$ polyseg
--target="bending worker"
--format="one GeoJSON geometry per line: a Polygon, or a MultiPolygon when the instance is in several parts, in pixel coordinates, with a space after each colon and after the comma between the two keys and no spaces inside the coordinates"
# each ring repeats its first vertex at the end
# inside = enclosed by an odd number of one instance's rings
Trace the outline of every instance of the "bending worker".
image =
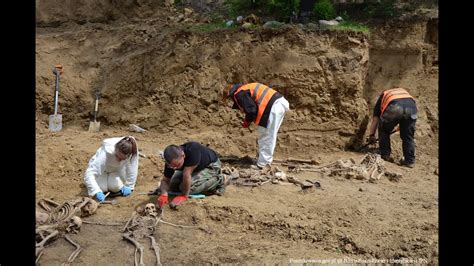
{"type": "Polygon", "coordinates": [[[273,155],[277,139],[277,134],[283,120],[285,114],[289,109],[289,103],[279,92],[261,83],[250,83],[246,84],[233,84],[223,89],[223,97],[224,101],[230,98],[234,102],[232,109],[238,109],[246,114],[242,126],[247,129],[253,121],[258,127],[259,136],[258,139],[258,157],[256,165],[260,169],[267,165],[271,164],[273,160],[273,155]]]}
{"type": "Polygon", "coordinates": [[[402,140],[402,148],[404,157],[399,164],[412,168],[415,162],[415,144],[414,140],[415,126],[417,118],[417,107],[414,99],[404,88],[395,88],[385,90],[381,93],[374,108],[373,117],[369,130],[369,143],[376,143],[375,133],[378,127],[379,144],[381,156],[384,160],[392,162],[395,160],[390,156],[391,152],[390,137],[391,133],[397,124],[399,124],[400,132],[400,136],[402,140]]]}
{"type": "Polygon", "coordinates": [[[188,142],[179,146],[175,145],[170,145],[165,148],[163,155],[166,163],[163,171],[164,176],[160,184],[160,195],[157,202],[158,207],[161,208],[168,203],[168,191],[177,192],[181,195],[175,196],[169,206],[175,209],[178,205],[187,200],[188,195],[193,194],[212,194],[223,195],[227,181],[221,171],[221,162],[215,151],[196,142],[188,142]]]}
{"type": "Polygon", "coordinates": [[[88,167],[85,173],[84,180],[89,196],[95,196],[100,203],[105,199],[105,192],[119,193],[125,197],[130,195],[134,188],[137,179],[138,167],[138,151],[135,138],[131,136],[123,137],[109,138],[104,140],[101,147],[97,150],[94,156],[90,159],[88,167]]]}

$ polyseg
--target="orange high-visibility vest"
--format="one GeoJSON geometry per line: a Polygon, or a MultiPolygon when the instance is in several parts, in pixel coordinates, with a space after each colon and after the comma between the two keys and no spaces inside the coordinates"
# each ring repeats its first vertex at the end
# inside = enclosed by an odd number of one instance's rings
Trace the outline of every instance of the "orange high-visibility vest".
{"type": "Polygon", "coordinates": [[[384,90],[381,102],[381,113],[382,115],[390,102],[396,99],[409,98],[413,98],[405,89],[401,88],[394,88],[392,89],[384,90]]]}
{"type": "MultiPolygon", "coordinates": [[[[258,125],[266,107],[271,97],[277,92],[264,84],[256,83],[250,83],[240,86],[234,94],[234,99],[237,104],[237,100],[235,95],[239,92],[243,90],[248,90],[250,93],[252,98],[255,102],[257,104],[258,110],[257,116],[255,122],[258,125]]],[[[243,111],[243,109],[239,106],[240,110],[243,111]]]]}

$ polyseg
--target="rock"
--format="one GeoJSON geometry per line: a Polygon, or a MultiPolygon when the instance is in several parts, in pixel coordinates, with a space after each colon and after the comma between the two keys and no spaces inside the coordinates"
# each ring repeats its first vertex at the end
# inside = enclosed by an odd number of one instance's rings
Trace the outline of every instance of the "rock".
{"type": "Polygon", "coordinates": [[[326,21],[328,20],[318,20],[320,29],[330,29],[336,27],[339,23],[338,21],[334,20],[326,21]]]}
{"type": "Polygon", "coordinates": [[[313,184],[309,182],[305,181],[301,183],[301,187],[302,189],[306,189],[314,187],[314,184],[313,184]]]}
{"type": "Polygon", "coordinates": [[[234,21],[232,20],[230,20],[226,22],[226,26],[228,27],[232,27],[234,25],[234,21]]]}
{"type": "Polygon", "coordinates": [[[239,16],[236,18],[236,22],[239,23],[243,20],[243,16],[239,16]]]}
{"type": "Polygon", "coordinates": [[[343,18],[339,16],[334,19],[339,22],[343,21],[343,18]]]}
{"type": "Polygon", "coordinates": [[[310,23],[306,24],[306,26],[308,29],[315,30],[318,28],[317,24],[313,23],[310,23]]]}
{"type": "Polygon", "coordinates": [[[193,10],[189,8],[184,8],[184,14],[186,17],[192,14],[193,12],[193,10]]]}
{"type": "Polygon", "coordinates": [[[351,244],[349,243],[348,243],[344,246],[344,250],[349,253],[352,253],[353,252],[353,248],[351,244]]]}
{"type": "Polygon", "coordinates": [[[385,171],[384,173],[385,177],[386,175],[390,181],[395,182],[399,182],[400,180],[403,176],[402,174],[394,172],[385,171]]]}
{"type": "Polygon", "coordinates": [[[241,26],[244,28],[248,29],[254,26],[252,23],[246,22],[241,26]]]}
{"type": "Polygon", "coordinates": [[[348,40],[352,43],[359,45],[361,45],[361,42],[358,40],[354,38],[350,37],[348,37],[348,40]]]}
{"type": "Polygon", "coordinates": [[[174,5],[174,0],[165,0],[164,2],[165,6],[169,7],[170,6],[174,5]]]}
{"type": "Polygon", "coordinates": [[[132,131],[136,132],[141,133],[145,132],[146,130],[134,124],[130,124],[129,126],[129,130],[132,131]]]}
{"type": "Polygon", "coordinates": [[[263,26],[263,28],[278,28],[280,27],[285,24],[277,21],[267,21],[263,26]]]}

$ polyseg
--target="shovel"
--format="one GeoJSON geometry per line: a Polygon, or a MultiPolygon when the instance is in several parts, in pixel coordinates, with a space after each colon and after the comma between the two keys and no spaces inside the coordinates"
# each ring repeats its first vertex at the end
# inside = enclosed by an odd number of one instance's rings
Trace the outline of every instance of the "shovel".
{"type": "Polygon", "coordinates": [[[62,128],[62,116],[61,114],[57,114],[58,104],[59,88],[59,84],[60,76],[63,72],[63,67],[60,65],[56,65],[54,69],[53,68],[53,72],[56,76],[55,89],[55,101],[54,114],[49,116],[49,130],[55,132],[59,132],[62,128]]]}
{"type": "Polygon", "coordinates": [[[100,96],[100,92],[98,89],[96,92],[96,96],[94,112],[94,121],[91,121],[89,125],[89,132],[98,132],[100,128],[100,122],[99,122],[96,120],[98,111],[98,103],[100,96]]]}

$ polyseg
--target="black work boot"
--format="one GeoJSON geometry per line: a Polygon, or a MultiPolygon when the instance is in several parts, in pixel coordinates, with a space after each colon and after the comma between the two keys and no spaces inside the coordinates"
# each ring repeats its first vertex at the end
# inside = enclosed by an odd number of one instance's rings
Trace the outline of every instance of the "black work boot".
{"type": "Polygon", "coordinates": [[[389,155],[382,155],[381,158],[386,161],[393,163],[395,162],[394,158],[389,155]]]}
{"type": "Polygon", "coordinates": [[[413,168],[414,167],[414,163],[412,162],[408,162],[403,159],[400,160],[400,165],[403,166],[410,168],[413,168]]]}

